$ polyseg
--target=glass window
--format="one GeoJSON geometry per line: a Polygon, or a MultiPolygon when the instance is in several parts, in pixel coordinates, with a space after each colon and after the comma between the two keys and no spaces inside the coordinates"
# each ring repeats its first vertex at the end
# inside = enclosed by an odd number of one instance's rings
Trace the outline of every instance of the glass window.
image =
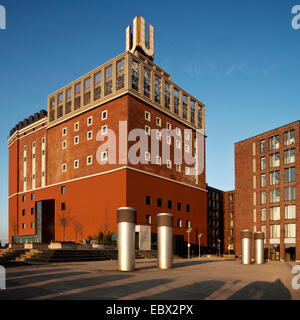
{"type": "Polygon", "coordinates": [[[266,158],[265,157],[261,157],[260,162],[260,164],[261,170],[265,170],[266,168],[266,158]]]}
{"type": "Polygon", "coordinates": [[[287,164],[294,163],[295,161],[295,149],[293,149],[295,148],[284,151],[284,163],[287,164]]]}
{"type": "Polygon", "coordinates": [[[180,211],[181,209],[181,203],[179,201],[177,204],[177,210],[180,211]]]}
{"type": "Polygon", "coordinates": [[[261,193],[261,204],[266,204],[266,193],[267,192],[263,191],[261,193]]]}
{"type": "Polygon", "coordinates": [[[112,65],[111,65],[105,68],[105,83],[104,94],[107,95],[111,94],[112,92],[112,65]]]}
{"type": "Polygon", "coordinates": [[[66,186],[61,186],[61,194],[65,194],[66,192],[66,186]]]}
{"type": "Polygon", "coordinates": [[[177,227],[180,227],[178,228],[182,227],[182,221],[183,220],[179,219],[177,221],[177,227]]]}
{"type": "Polygon", "coordinates": [[[72,97],[72,88],[68,88],[66,92],[66,96],[68,100],[70,98],[72,97]]]}
{"type": "Polygon", "coordinates": [[[274,239],[275,238],[280,238],[280,225],[271,225],[270,228],[270,238],[274,239]]]}
{"type": "Polygon", "coordinates": [[[151,215],[146,215],[146,224],[151,224],[151,215]]]}
{"type": "Polygon", "coordinates": [[[280,189],[272,189],[274,190],[270,190],[270,203],[272,203],[279,202],[280,200],[280,189]]]}
{"type": "Polygon", "coordinates": [[[288,131],[284,133],[284,145],[287,146],[293,144],[295,144],[295,131],[294,129],[289,131],[288,131]]]}
{"type": "Polygon", "coordinates": [[[164,97],[164,103],[166,108],[170,109],[170,100],[171,88],[169,83],[165,82],[164,97]]]}
{"type": "Polygon", "coordinates": [[[172,201],[170,200],[168,200],[168,209],[172,209],[172,201]]]}
{"type": "Polygon", "coordinates": [[[163,199],[159,198],[157,200],[157,205],[158,207],[162,207],[162,200],[163,199]]]}
{"type": "Polygon", "coordinates": [[[285,208],[285,219],[295,219],[296,217],[296,205],[286,205],[285,208]]]}
{"type": "Polygon", "coordinates": [[[202,106],[198,104],[198,126],[201,130],[203,127],[203,108],[202,106]]]}
{"type": "Polygon", "coordinates": [[[190,105],[191,117],[190,115],[190,120],[193,124],[195,121],[195,101],[193,100],[191,100],[190,105]]]}
{"type": "Polygon", "coordinates": [[[266,185],[266,174],[262,174],[261,177],[261,187],[265,187],[266,185]]]}
{"type": "Polygon", "coordinates": [[[291,186],[293,187],[286,187],[285,190],[285,201],[291,201],[295,200],[296,194],[296,190],[295,186],[291,186]]]}
{"type": "Polygon", "coordinates": [[[188,220],[186,222],[186,228],[189,229],[191,228],[191,222],[192,221],[188,220]]]}
{"type": "Polygon", "coordinates": [[[139,89],[139,62],[137,62],[134,58],[132,61],[132,88],[138,91],[139,89]]]}
{"type": "Polygon", "coordinates": [[[187,97],[184,93],[182,96],[182,100],[183,116],[184,119],[187,119],[187,115],[188,111],[187,105],[188,101],[187,103],[187,97]]]}
{"type": "Polygon", "coordinates": [[[63,93],[60,93],[58,96],[58,103],[62,103],[63,101],[63,93]]]}
{"type": "Polygon", "coordinates": [[[117,71],[116,86],[116,90],[120,90],[120,89],[124,88],[124,58],[120,60],[119,60],[116,65],[117,71]]]}
{"type": "Polygon", "coordinates": [[[272,221],[276,220],[280,220],[280,207],[278,206],[276,207],[270,207],[270,220],[272,221]]]}
{"type": "Polygon", "coordinates": [[[94,76],[95,89],[94,90],[94,99],[95,101],[101,98],[101,84],[102,74],[100,70],[99,72],[97,72],[94,76]]]}
{"type": "Polygon", "coordinates": [[[154,84],[154,98],[155,102],[160,103],[161,103],[161,78],[159,76],[155,75],[154,84]]]}
{"type": "Polygon", "coordinates": [[[262,208],[261,211],[261,221],[266,221],[266,208],[262,208]]]}
{"type": "Polygon", "coordinates": [[[265,152],[265,140],[262,140],[260,143],[260,152],[263,153],[265,152]]]}
{"type": "Polygon", "coordinates": [[[270,150],[274,150],[279,148],[279,135],[275,135],[275,136],[269,138],[270,146],[270,150]]]}
{"type": "Polygon", "coordinates": [[[279,153],[275,153],[275,154],[270,155],[270,168],[279,166],[280,164],[280,155],[279,153]]]}
{"type": "Polygon", "coordinates": [[[86,80],[85,78],[84,84],[84,88],[85,90],[89,90],[91,86],[91,78],[87,78],[86,80]]]}
{"type": "Polygon", "coordinates": [[[79,94],[81,91],[81,83],[77,83],[75,86],[75,94],[79,94]]]}
{"type": "Polygon", "coordinates": [[[276,171],[270,172],[270,185],[276,185],[280,183],[280,171],[278,170],[276,171]]]}
{"type": "Polygon", "coordinates": [[[285,177],[285,182],[294,182],[296,179],[295,167],[292,167],[284,169],[285,177]]]}
{"type": "Polygon", "coordinates": [[[179,93],[178,89],[174,88],[174,113],[179,114],[179,93]]]}
{"type": "Polygon", "coordinates": [[[288,238],[295,238],[296,236],[296,224],[285,224],[285,237],[288,238]]]}
{"type": "Polygon", "coordinates": [[[146,203],[147,205],[151,205],[151,197],[150,196],[146,196],[146,203]]]}
{"type": "Polygon", "coordinates": [[[144,68],[144,94],[146,97],[150,97],[151,87],[151,73],[149,69],[145,67],[144,68]]]}

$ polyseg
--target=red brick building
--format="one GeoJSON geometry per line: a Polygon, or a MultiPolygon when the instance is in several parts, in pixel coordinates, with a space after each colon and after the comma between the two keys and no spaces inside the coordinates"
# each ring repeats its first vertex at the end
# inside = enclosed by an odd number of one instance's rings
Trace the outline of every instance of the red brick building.
{"type": "Polygon", "coordinates": [[[300,191],[299,187],[300,175],[299,131],[300,127],[300,120],[239,142],[235,144],[235,245],[236,253],[240,254],[241,250],[240,231],[244,229],[249,229],[253,231],[264,231],[265,238],[266,257],[273,260],[300,260],[300,191]]]}
{"type": "Polygon", "coordinates": [[[234,243],[234,231],[235,221],[234,223],[235,217],[235,192],[236,191],[232,190],[230,191],[224,192],[223,197],[224,223],[224,252],[230,254],[234,253],[235,252],[234,243]]]}
{"type": "Polygon", "coordinates": [[[198,148],[196,131],[205,136],[205,105],[171,81],[171,76],[155,64],[145,50],[138,45],[134,50],[129,50],[48,96],[48,112],[44,111],[20,122],[12,129],[8,140],[9,154],[9,236],[10,242],[21,242],[80,241],[96,234],[100,231],[117,233],[116,212],[119,207],[133,207],[137,209],[137,225],[149,226],[155,243],[156,225],[155,217],[158,212],[169,212],[173,214],[175,223],[174,230],[176,241],[180,247],[187,238],[187,228],[192,228],[190,239],[191,243],[197,245],[197,235],[203,232],[202,245],[206,246],[206,214],[207,208],[205,168],[205,140],[202,148],[203,171],[189,174],[192,166],[184,163],[176,165],[174,157],[175,151],[183,155],[189,153],[197,158],[198,148]],[[138,128],[142,130],[149,145],[156,144],[160,155],[153,160],[151,151],[143,153],[142,148],[136,152],[147,163],[130,163],[127,156],[139,139],[123,139],[123,133],[130,134],[132,130],[138,128]],[[99,147],[106,143],[110,130],[116,133],[116,163],[107,162],[113,154],[109,150],[99,152],[99,147]],[[166,139],[171,151],[166,163],[162,157],[162,139],[166,139]],[[155,129],[160,130],[164,128],[168,130],[167,136],[157,133],[151,136],[151,132],[155,129]],[[101,135],[106,137],[103,142],[98,139],[101,135]],[[190,133],[183,130],[190,129],[190,133]]]}

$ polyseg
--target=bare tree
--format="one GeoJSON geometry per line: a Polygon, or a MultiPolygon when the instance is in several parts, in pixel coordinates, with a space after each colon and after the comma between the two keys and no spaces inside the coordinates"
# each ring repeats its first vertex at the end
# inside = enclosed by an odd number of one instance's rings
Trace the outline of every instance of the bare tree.
{"type": "Polygon", "coordinates": [[[75,233],[75,242],[77,241],[77,237],[78,233],[82,235],[81,236],[82,238],[83,228],[83,227],[81,223],[75,220],[75,221],[72,222],[75,233]]]}

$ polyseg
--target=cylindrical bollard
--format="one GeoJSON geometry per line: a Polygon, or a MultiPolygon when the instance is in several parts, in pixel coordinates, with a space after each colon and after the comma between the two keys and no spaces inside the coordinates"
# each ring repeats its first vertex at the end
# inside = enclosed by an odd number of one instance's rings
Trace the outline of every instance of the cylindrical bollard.
{"type": "Polygon", "coordinates": [[[118,269],[121,271],[130,271],[134,270],[135,264],[134,266],[135,256],[135,231],[136,215],[136,211],[134,208],[126,207],[122,207],[117,210],[118,237],[118,269]]]}
{"type": "Polygon", "coordinates": [[[258,264],[263,264],[264,262],[264,232],[255,232],[254,235],[255,256],[255,263],[258,264]]]}
{"type": "Polygon", "coordinates": [[[163,269],[168,269],[172,267],[173,261],[173,215],[168,213],[161,213],[157,215],[157,230],[158,252],[158,268],[163,269]]]}
{"type": "Polygon", "coordinates": [[[251,264],[252,248],[252,231],[248,230],[245,230],[241,231],[241,263],[244,264],[251,264]]]}

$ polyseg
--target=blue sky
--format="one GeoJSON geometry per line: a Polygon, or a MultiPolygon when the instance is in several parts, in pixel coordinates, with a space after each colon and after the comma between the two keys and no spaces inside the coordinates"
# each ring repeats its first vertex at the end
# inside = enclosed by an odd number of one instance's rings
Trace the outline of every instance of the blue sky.
{"type": "Polygon", "coordinates": [[[171,1],[167,0],[153,1],[47,0],[0,0],[0,5],[6,6],[7,30],[0,30],[0,105],[2,124],[0,128],[0,239],[7,240],[8,210],[7,202],[8,188],[8,162],[7,139],[10,130],[18,122],[46,106],[49,94],[119,54],[125,51],[125,30],[135,16],[141,15],[155,27],[155,62],[172,75],[172,80],[206,104],[207,150],[207,182],[212,186],[225,190],[234,189],[234,143],[243,139],[299,119],[300,30],[295,30],[291,27],[292,7],[300,1],[272,0],[259,0],[171,1]]]}

